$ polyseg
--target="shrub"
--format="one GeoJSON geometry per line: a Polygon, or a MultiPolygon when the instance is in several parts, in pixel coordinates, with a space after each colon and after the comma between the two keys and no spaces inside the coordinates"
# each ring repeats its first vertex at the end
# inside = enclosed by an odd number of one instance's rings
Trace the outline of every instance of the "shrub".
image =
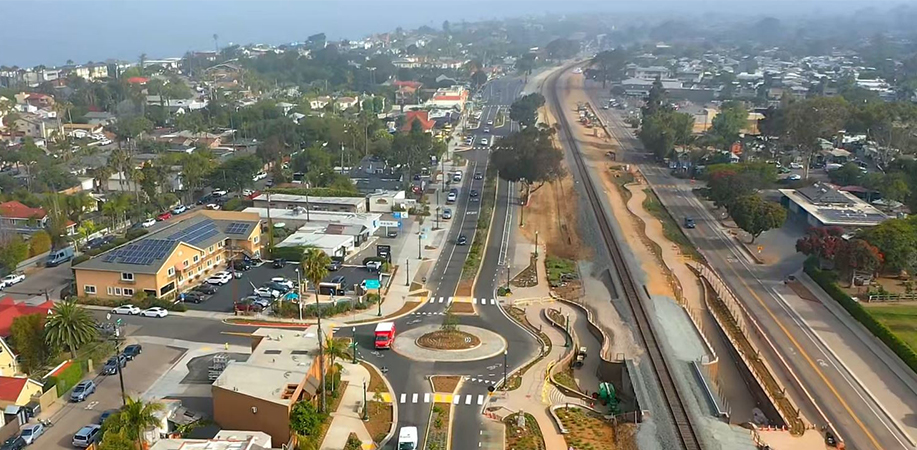
{"type": "Polygon", "coordinates": [[[45,230],[41,230],[33,234],[29,242],[29,256],[33,257],[49,251],[52,243],[49,235],[45,230]]]}
{"type": "Polygon", "coordinates": [[[136,239],[149,233],[149,230],[142,228],[135,228],[127,231],[124,237],[129,241],[136,239]]]}
{"type": "Polygon", "coordinates": [[[299,434],[312,437],[317,437],[322,425],[326,418],[326,414],[322,413],[310,402],[299,402],[294,405],[290,414],[290,428],[299,434]]]}
{"type": "Polygon", "coordinates": [[[76,265],[86,261],[90,259],[90,255],[86,254],[83,254],[73,258],[71,262],[71,266],[76,265]]]}
{"type": "Polygon", "coordinates": [[[271,257],[274,259],[285,259],[289,261],[298,262],[302,260],[306,247],[302,246],[295,246],[293,247],[276,247],[271,250],[271,257]]]}
{"type": "Polygon", "coordinates": [[[837,276],[832,272],[823,271],[818,268],[817,258],[811,257],[805,261],[804,267],[807,274],[854,318],[862,324],[909,366],[913,371],[917,372],[917,353],[886,326],[873,317],[864,307],[844,292],[836,283],[837,276]]]}
{"type": "Polygon", "coordinates": [[[70,365],[55,376],[49,377],[44,388],[45,392],[56,385],[58,397],[61,397],[75,385],[81,381],[84,372],[80,362],[73,361],[70,365]]]}

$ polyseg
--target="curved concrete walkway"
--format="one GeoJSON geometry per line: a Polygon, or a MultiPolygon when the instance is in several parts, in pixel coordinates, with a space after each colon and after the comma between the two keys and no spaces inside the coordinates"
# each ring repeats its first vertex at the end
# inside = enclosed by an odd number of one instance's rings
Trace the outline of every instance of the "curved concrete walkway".
{"type": "Polygon", "coordinates": [[[458,325],[458,329],[476,336],[482,341],[479,346],[465,350],[442,350],[422,348],[416,344],[416,340],[425,334],[442,329],[440,325],[433,324],[419,327],[400,333],[393,345],[393,350],[400,354],[413,360],[428,361],[463,362],[475,361],[489,358],[501,354],[507,347],[506,341],[498,333],[476,327],[458,325]]]}

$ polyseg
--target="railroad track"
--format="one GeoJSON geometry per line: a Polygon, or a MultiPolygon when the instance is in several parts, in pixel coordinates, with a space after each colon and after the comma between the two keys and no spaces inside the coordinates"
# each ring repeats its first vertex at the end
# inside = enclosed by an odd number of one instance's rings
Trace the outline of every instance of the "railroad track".
{"type": "Polygon", "coordinates": [[[631,308],[636,321],[639,337],[643,341],[651,365],[662,392],[669,416],[675,425],[681,447],[686,450],[698,450],[703,448],[696,434],[695,426],[688,413],[681,393],[673,378],[669,361],[662,349],[653,325],[648,316],[646,306],[642,300],[630,269],[616,240],[615,235],[604,213],[603,208],[572,133],[570,125],[557,94],[557,79],[567,70],[558,70],[548,78],[548,94],[560,131],[569,144],[577,170],[580,174],[589,202],[595,213],[600,232],[621,280],[626,299],[631,308]]]}

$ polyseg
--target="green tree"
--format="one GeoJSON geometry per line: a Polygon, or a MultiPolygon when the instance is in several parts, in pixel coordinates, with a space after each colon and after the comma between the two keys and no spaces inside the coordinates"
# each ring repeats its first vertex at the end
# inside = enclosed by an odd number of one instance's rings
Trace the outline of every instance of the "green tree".
{"type": "MultiPolygon", "coordinates": [[[[320,353],[320,364],[323,369],[321,372],[321,385],[325,386],[324,377],[324,347],[322,344],[324,338],[322,333],[321,324],[321,310],[319,306],[319,285],[321,281],[328,273],[327,267],[331,264],[331,258],[324,251],[314,248],[310,248],[303,254],[303,258],[301,262],[301,269],[303,273],[303,277],[311,283],[315,294],[317,323],[319,332],[318,334],[320,353]]],[[[325,395],[323,390],[321,400],[321,410],[325,412],[325,395]]]]}
{"type": "Polygon", "coordinates": [[[35,233],[34,233],[29,241],[29,256],[31,257],[39,255],[49,251],[51,249],[52,243],[50,235],[45,230],[41,230],[35,233]]]}
{"type": "Polygon", "coordinates": [[[4,238],[0,245],[0,264],[9,272],[15,271],[20,263],[28,257],[29,245],[18,235],[13,235],[4,238]]]}
{"type": "Polygon", "coordinates": [[[546,128],[538,129],[531,127],[510,135],[498,141],[491,154],[491,162],[498,172],[499,176],[505,180],[522,183],[525,189],[524,202],[526,202],[531,194],[546,183],[557,179],[565,173],[562,165],[563,155],[559,150],[554,147],[552,139],[554,130],[546,128]]]}
{"type": "Polygon", "coordinates": [[[730,205],[729,212],[736,224],[743,230],[752,235],[752,244],[759,235],[768,230],[782,226],[786,219],[786,210],[778,204],[766,201],[755,195],[748,195],[739,198],[730,205]]]}
{"type": "Polygon", "coordinates": [[[805,178],[808,178],[809,167],[814,156],[820,149],[818,142],[818,138],[831,139],[844,125],[849,115],[850,107],[846,100],[840,97],[815,97],[791,103],[788,107],[785,115],[786,131],[789,143],[800,149],[805,155],[804,169],[805,178]]]}
{"type": "Polygon", "coordinates": [[[101,442],[99,445],[99,450],[136,450],[136,442],[127,436],[126,430],[106,426],[109,422],[108,418],[103,426],[104,433],[101,442]]]}
{"type": "Polygon", "coordinates": [[[107,425],[109,421],[112,421],[105,433],[115,430],[123,436],[120,440],[125,438],[135,443],[136,448],[144,448],[145,441],[143,437],[144,431],[156,426],[162,421],[159,415],[163,412],[165,408],[163,404],[158,402],[145,402],[138,398],[126,397],[126,403],[119,412],[115,414],[105,421],[107,425]]]}
{"type": "Polygon", "coordinates": [[[883,198],[896,201],[903,202],[911,195],[911,190],[908,184],[907,176],[903,173],[899,172],[892,172],[894,173],[889,173],[884,176],[878,188],[883,198]]]}
{"type": "Polygon", "coordinates": [[[603,89],[606,88],[607,80],[615,80],[621,78],[626,64],[628,56],[626,50],[621,47],[612,50],[601,51],[594,56],[591,62],[592,66],[598,68],[601,74],[602,84],[603,89]]]}
{"type": "Polygon", "coordinates": [[[248,155],[231,158],[216,168],[211,174],[210,181],[213,186],[235,192],[240,192],[244,189],[253,185],[253,178],[261,169],[263,165],[260,159],[254,155],[248,155]]]}
{"type": "Polygon", "coordinates": [[[510,109],[510,118],[515,121],[519,122],[524,127],[528,127],[534,125],[537,120],[537,110],[545,104],[545,99],[540,93],[533,93],[524,96],[511,104],[510,109]]]}
{"type": "Polygon", "coordinates": [[[310,402],[298,402],[293,407],[290,413],[290,428],[299,435],[311,440],[318,439],[322,424],[327,418],[326,414],[320,411],[310,402]]]}
{"type": "Polygon", "coordinates": [[[11,342],[17,354],[20,365],[20,370],[27,374],[31,374],[37,370],[43,368],[53,354],[45,339],[45,317],[40,314],[29,314],[13,318],[10,330],[11,342]]]}
{"type": "Polygon", "coordinates": [[[904,270],[913,273],[917,268],[917,225],[915,219],[893,219],[887,220],[863,232],[862,237],[871,244],[876,246],[883,255],[885,267],[888,271],[898,272],[904,270]]]}
{"type": "Polygon", "coordinates": [[[717,143],[719,148],[723,150],[728,150],[731,145],[738,140],[741,130],[746,126],[748,118],[748,111],[743,103],[735,101],[727,101],[722,104],[719,112],[714,118],[708,134],[717,143]]]}
{"type": "Polygon", "coordinates": [[[56,303],[48,316],[46,323],[46,340],[50,345],[60,348],[67,348],[70,352],[71,358],[76,359],[76,352],[79,347],[93,340],[97,336],[94,321],[87,311],[72,301],[64,301],[56,303]]]}
{"type": "Polygon", "coordinates": [[[860,167],[853,163],[846,163],[846,164],[828,173],[829,179],[834,183],[843,186],[858,185],[862,177],[862,173],[860,167]]]}

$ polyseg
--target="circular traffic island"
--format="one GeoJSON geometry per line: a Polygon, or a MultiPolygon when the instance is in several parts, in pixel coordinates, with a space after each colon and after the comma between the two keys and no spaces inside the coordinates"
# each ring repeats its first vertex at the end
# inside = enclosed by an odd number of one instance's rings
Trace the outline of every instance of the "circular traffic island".
{"type": "Polygon", "coordinates": [[[426,333],[418,338],[416,342],[419,347],[428,349],[441,350],[467,350],[475,348],[481,345],[481,339],[477,336],[471,333],[457,329],[453,330],[447,330],[441,329],[426,333]]]}
{"type": "Polygon", "coordinates": [[[391,349],[403,356],[414,360],[456,362],[484,360],[503,353],[507,347],[506,342],[499,334],[493,331],[473,326],[460,325],[453,329],[442,329],[440,325],[428,324],[402,330],[396,337],[391,349]]]}

